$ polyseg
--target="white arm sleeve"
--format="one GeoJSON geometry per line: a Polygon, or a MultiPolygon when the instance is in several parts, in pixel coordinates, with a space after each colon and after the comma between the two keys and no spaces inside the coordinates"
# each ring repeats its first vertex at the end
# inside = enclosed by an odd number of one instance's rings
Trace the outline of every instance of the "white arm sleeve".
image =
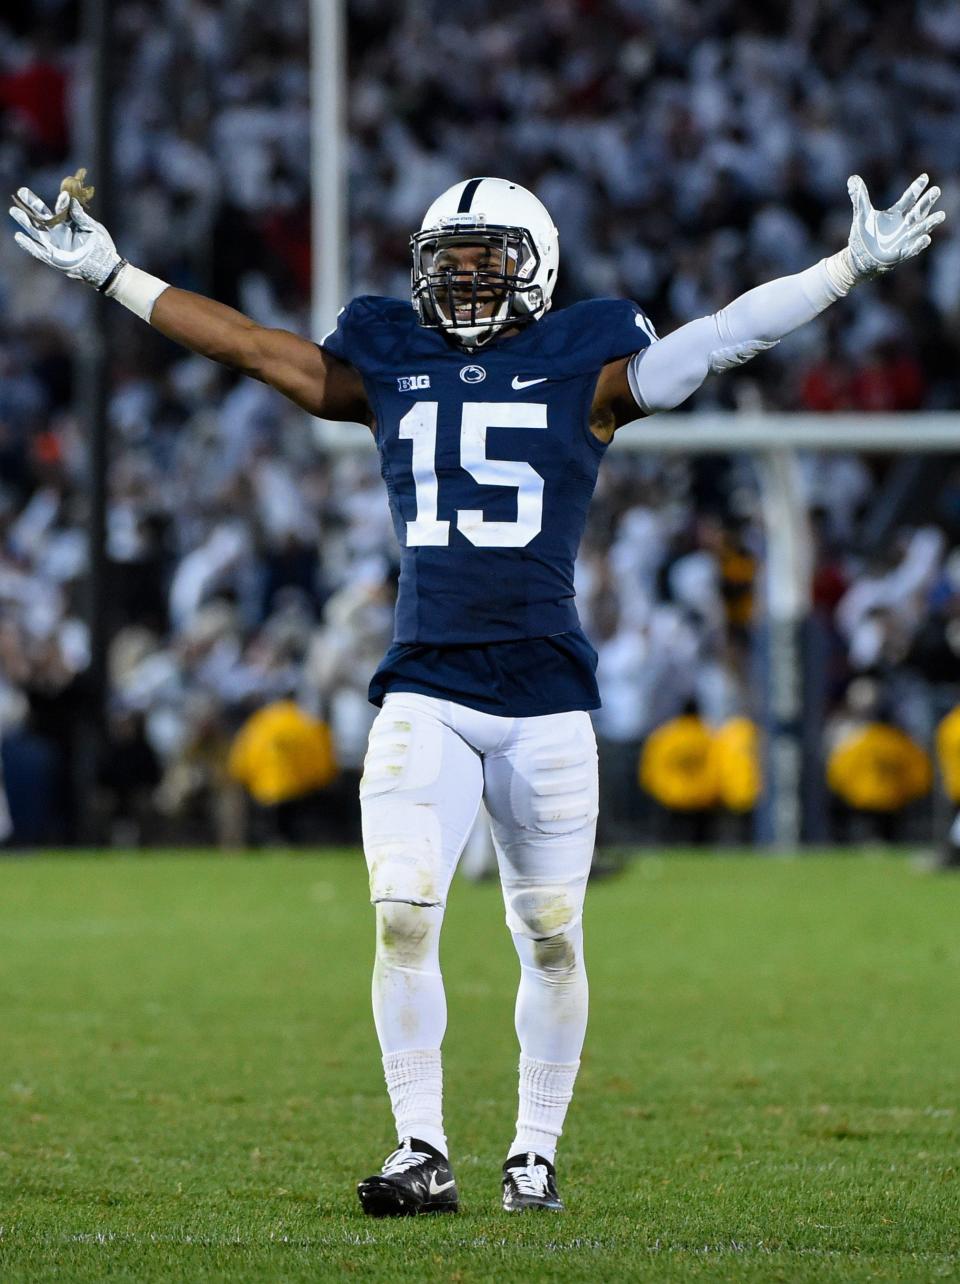
{"type": "Polygon", "coordinates": [[[678,406],[698,388],[709,373],[724,371],[747,361],[805,323],[848,292],[850,287],[838,272],[837,256],[824,260],[801,273],[771,281],[744,293],[716,314],[691,321],[632,357],[627,369],[630,390],[643,413],[650,414],[678,406]]]}

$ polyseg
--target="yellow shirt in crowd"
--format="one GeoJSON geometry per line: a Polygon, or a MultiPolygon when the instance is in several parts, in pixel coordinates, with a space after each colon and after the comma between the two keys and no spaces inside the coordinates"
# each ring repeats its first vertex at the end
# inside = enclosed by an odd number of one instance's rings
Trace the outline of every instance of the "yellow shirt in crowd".
{"type": "Polygon", "coordinates": [[[952,802],[960,804],[960,705],[951,711],[940,723],[936,732],[935,747],[946,793],[952,802]]]}
{"type": "Polygon", "coordinates": [[[897,810],[928,793],[932,783],[932,769],[929,755],[903,731],[885,723],[873,722],[853,731],[839,742],[829,757],[827,767],[827,784],[848,806],[859,810],[884,812],[897,810]]]}
{"type": "Polygon", "coordinates": [[[278,701],[257,711],[241,727],[232,744],[228,762],[229,775],[244,786],[255,800],[264,805],[273,805],[291,800],[328,785],[336,775],[337,769],[330,730],[325,724],[308,716],[293,701],[278,701]]]}
{"type": "Polygon", "coordinates": [[[735,717],[714,730],[697,715],[687,714],[662,724],[647,739],[641,752],[639,778],[642,788],[664,807],[684,811],[703,810],[718,806],[740,812],[750,811],[757,803],[762,785],[757,728],[749,718],[735,717]]]}

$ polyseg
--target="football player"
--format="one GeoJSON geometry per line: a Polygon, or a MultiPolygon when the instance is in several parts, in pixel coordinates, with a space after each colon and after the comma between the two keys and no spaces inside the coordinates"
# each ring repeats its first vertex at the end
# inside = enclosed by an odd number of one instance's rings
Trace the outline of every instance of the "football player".
{"type": "Polygon", "coordinates": [[[585,1038],[588,998],[581,919],[597,814],[597,758],[589,711],[598,706],[594,652],[578,624],[573,585],[574,560],[601,460],[616,431],[634,419],[680,405],[708,376],[750,360],[865,281],[922,252],[944,214],[932,210],[940,192],[922,174],[889,210],[875,211],[859,176],[848,181],[854,214],[848,246],[797,275],[768,282],[660,340],[642,310],[628,301],[601,299],[550,312],[558,269],[558,236],[548,212],[532,193],[502,178],[471,178],[438,197],[412,240],[412,300],[357,297],[319,345],[167,284],[124,261],[108,233],[71,195],[62,193],[53,212],[27,188],[18,193],[16,240],[33,257],[93,286],[186,347],[264,381],[315,416],[364,424],[374,434],[402,556],[394,642],[373,678],[369,697],[381,709],[372,728],[361,787],[363,838],[377,923],[372,1008],[399,1142],[378,1173],[358,1184],[363,1209],[374,1216],[456,1211],[458,1196],[443,1126],[441,1055],[447,1012],[438,954],[447,890],[482,797],[491,819],[509,929],[521,964],[515,1023],[520,1047],[518,1118],[503,1170],[503,1206],[507,1211],[562,1208],[553,1165],[585,1038]]]}

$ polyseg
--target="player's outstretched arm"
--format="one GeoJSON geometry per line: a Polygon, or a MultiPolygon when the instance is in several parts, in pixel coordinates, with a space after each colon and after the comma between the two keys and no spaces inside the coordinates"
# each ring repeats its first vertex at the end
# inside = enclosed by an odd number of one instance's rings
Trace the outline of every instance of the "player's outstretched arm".
{"type": "Polygon", "coordinates": [[[353,367],[293,332],[260,326],[242,313],[203,296],[173,287],[165,287],[155,300],[148,321],[164,335],[209,358],[235,368],[271,386],[310,413],[325,419],[370,423],[371,412],[361,378],[353,367]]]}
{"type": "Polygon", "coordinates": [[[20,188],[17,194],[19,205],[9,211],[21,230],[14,236],[19,245],[38,260],[88,284],[127,307],[166,336],[199,353],[271,385],[310,413],[325,418],[368,423],[372,414],[358,372],[311,342],[290,332],[263,327],[241,313],[198,294],[175,288],[124,261],[105,227],[90,216],[79,201],[62,191],[52,212],[30,189],[20,188]]]}
{"type": "Polygon", "coordinates": [[[928,248],[932,232],[946,217],[942,211],[932,212],[941,190],[935,186],[927,190],[928,176],[923,173],[890,209],[879,212],[872,207],[863,179],[855,175],[848,180],[848,190],[853,206],[853,218],[848,245],[835,255],[794,276],[777,279],[746,292],[716,314],[688,323],[627,361],[624,373],[634,400],[644,415],[678,406],[698,388],[709,372],[720,372],[745,363],[849,293],[855,284],[886,272],[928,248]]]}

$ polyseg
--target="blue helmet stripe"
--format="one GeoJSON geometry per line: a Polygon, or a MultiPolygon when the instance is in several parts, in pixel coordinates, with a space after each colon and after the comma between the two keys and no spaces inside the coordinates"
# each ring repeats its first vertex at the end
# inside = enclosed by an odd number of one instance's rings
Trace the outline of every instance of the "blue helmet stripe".
{"type": "Polygon", "coordinates": [[[458,207],[458,213],[470,212],[472,203],[477,190],[483,179],[476,178],[468,181],[465,186],[458,207]]]}

